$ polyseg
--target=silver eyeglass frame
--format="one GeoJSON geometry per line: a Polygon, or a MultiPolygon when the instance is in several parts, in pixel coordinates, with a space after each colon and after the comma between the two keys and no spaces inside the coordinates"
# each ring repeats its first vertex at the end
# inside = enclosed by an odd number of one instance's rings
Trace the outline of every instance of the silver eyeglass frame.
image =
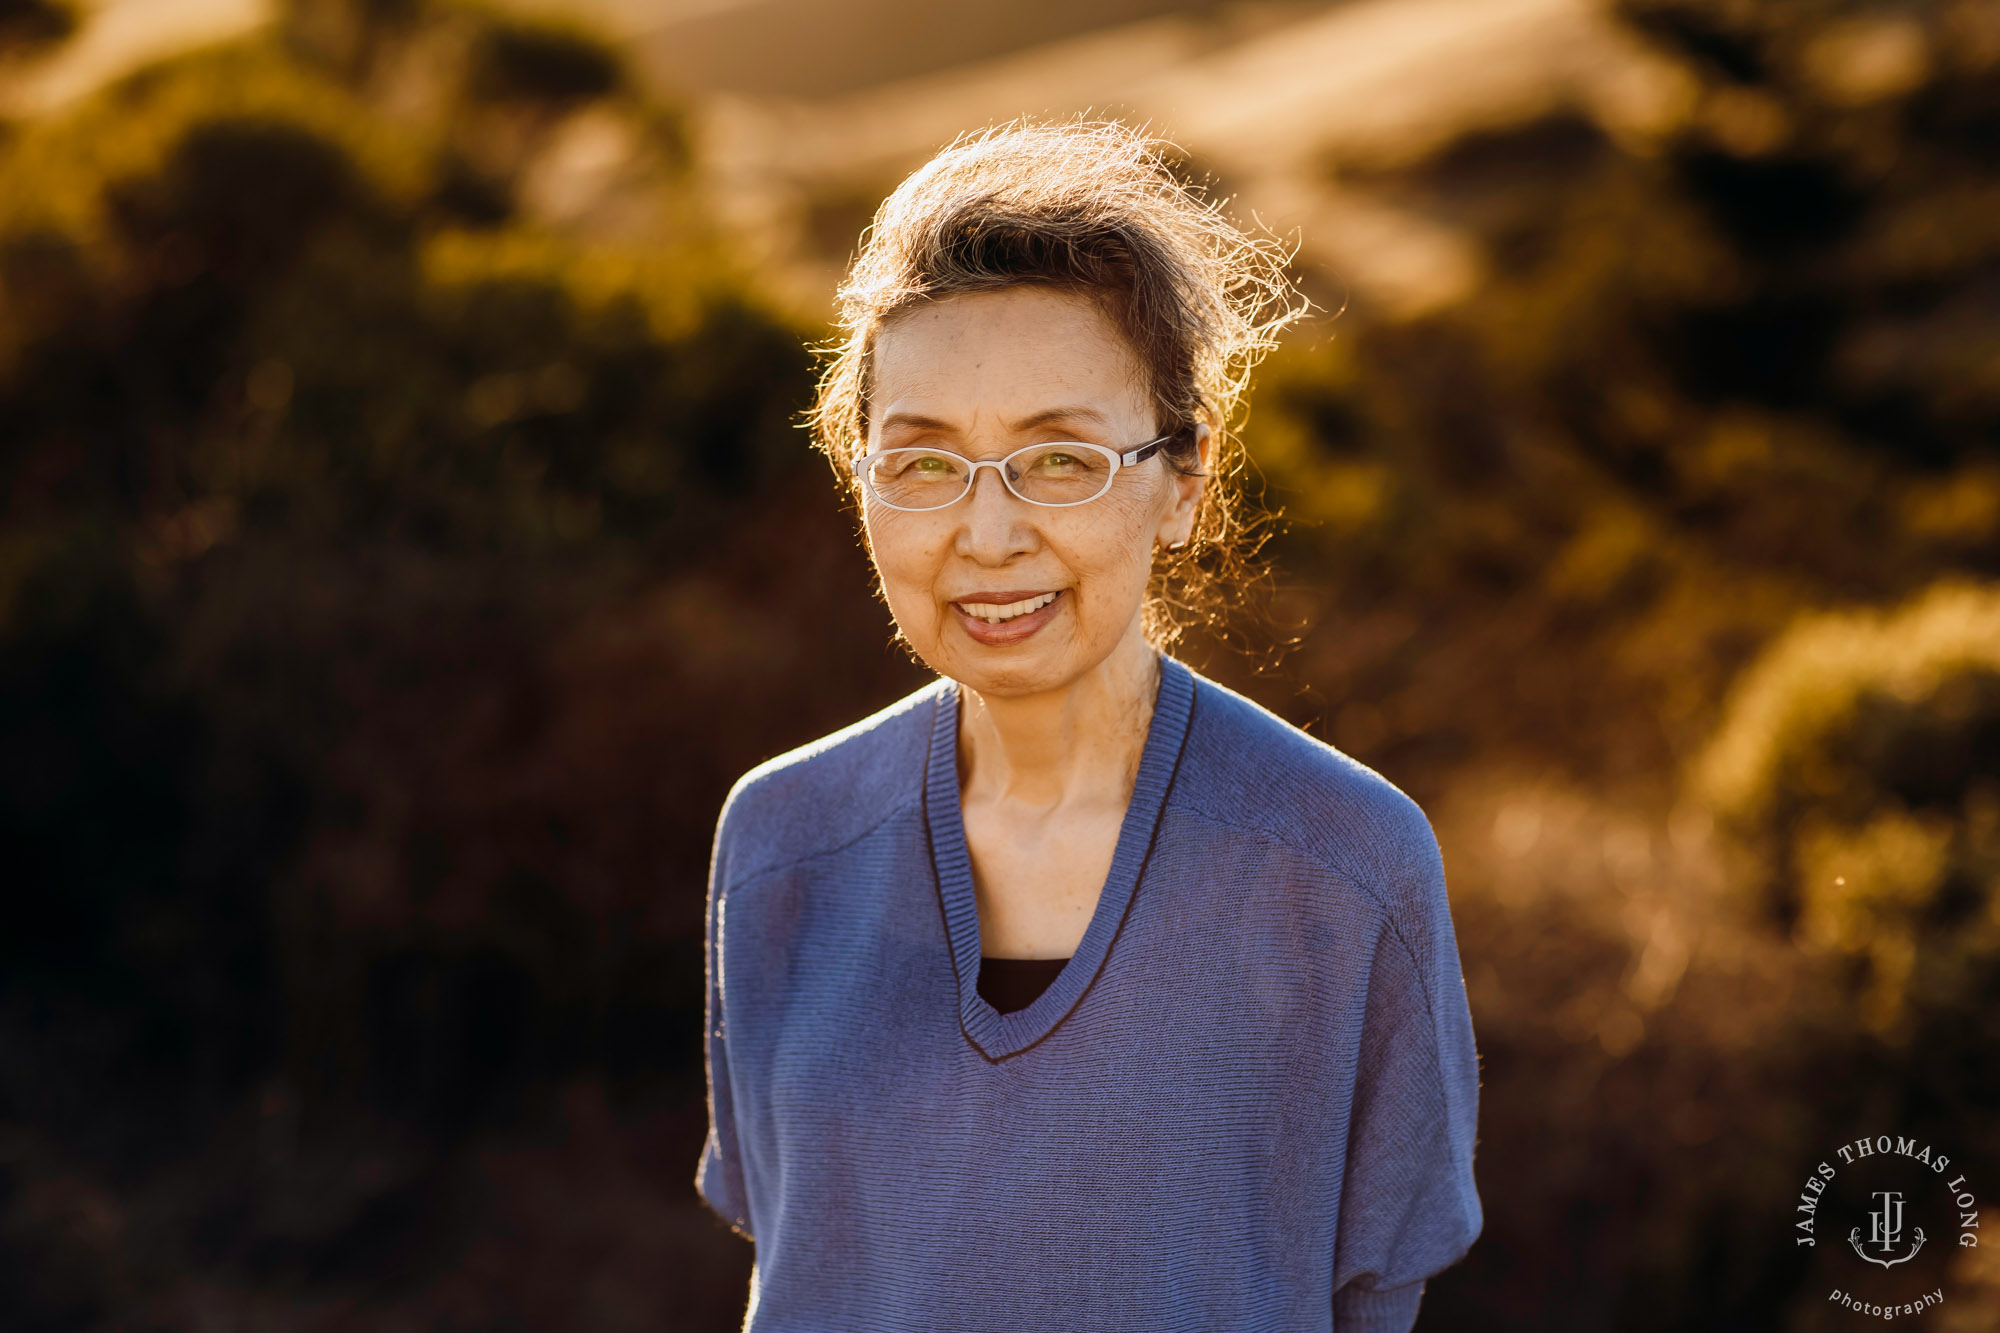
{"type": "Polygon", "coordinates": [[[1182,432],[1176,431],[1122,452],[1090,442],[1066,440],[1046,441],[1024,446],[999,459],[974,460],[950,450],[908,446],[870,451],[855,458],[855,473],[869,499],[888,508],[904,512],[936,512],[960,502],[972,493],[981,468],[994,468],[1007,492],[1025,503],[1045,508],[1066,508],[1091,503],[1109,493],[1119,471],[1143,462],[1182,432]],[[1057,446],[1093,451],[1112,463],[1102,490],[1085,499],[1062,502],[1038,501],[1023,495],[1013,487],[1006,465],[1022,453],[1057,446]],[[943,504],[919,507],[898,505],[886,499],[875,489],[866,466],[868,459],[889,453],[907,451],[923,452],[953,458],[969,467],[964,488],[959,495],[943,504]]]}

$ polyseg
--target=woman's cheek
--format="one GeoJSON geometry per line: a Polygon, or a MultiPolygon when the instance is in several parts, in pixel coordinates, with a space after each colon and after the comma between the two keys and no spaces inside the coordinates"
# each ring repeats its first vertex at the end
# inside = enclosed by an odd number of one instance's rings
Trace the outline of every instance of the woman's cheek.
{"type": "Polygon", "coordinates": [[[1148,493],[1129,497],[1107,497],[1101,519],[1088,534],[1085,561],[1104,591],[1115,597],[1128,600],[1135,590],[1141,596],[1150,576],[1153,556],[1151,534],[1163,516],[1156,495],[1148,493]]]}
{"type": "Polygon", "coordinates": [[[935,561],[928,558],[921,537],[893,519],[870,521],[870,547],[885,599],[902,636],[921,649],[936,641],[940,631],[933,593],[935,561]]]}
{"type": "Polygon", "coordinates": [[[904,637],[919,645],[925,644],[936,637],[935,616],[928,604],[930,599],[925,591],[913,585],[911,581],[886,568],[882,573],[883,591],[893,618],[904,637]]]}

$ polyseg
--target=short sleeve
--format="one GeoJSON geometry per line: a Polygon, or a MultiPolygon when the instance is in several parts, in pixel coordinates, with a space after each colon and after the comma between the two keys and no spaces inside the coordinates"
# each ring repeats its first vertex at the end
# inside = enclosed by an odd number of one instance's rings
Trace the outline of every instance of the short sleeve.
{"type": "Polygon", "coordinates": [[[723,922],[726,900],[728,824],[731,800],[719,820],[708,880],[705,937],[705,1051],[709,1129],[696,1172],[696,1188],[709,1205],[740,1234],[753,1239],[737,1136],[727,1050],[727,1020],[722,983],[723,922]]]}
{"type": "Polygon", "coordinates": [[[1386,895],[1389,907],[1375,950],[1351,1115],[1335,1254],[1335,1333],[1406,1333],[1415,1323],[1426,1280],[1460,1260],[1482,1230],[1483,1216],[1473,1177],[1479,1072],[1471,1021],[1437,847],[1425,822],[1421,837],[1407,841],[1401,882],[1386,895]]]}

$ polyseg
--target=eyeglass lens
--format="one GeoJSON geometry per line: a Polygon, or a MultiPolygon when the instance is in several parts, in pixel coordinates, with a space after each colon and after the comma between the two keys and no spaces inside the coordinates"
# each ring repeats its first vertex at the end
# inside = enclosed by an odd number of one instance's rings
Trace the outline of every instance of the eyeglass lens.
{"type": "MultiPolygon", "coordinates": [[[[1114,470],[1109,456],[1073,443],[1054,442],[1022,450],[1003,461],[1002,470],[1009,488],[1022,499],[1038,504],[1067,505],[1093,499],[1108,489],[1114,470]]],[[[885,451],[867,458],[867,479],[874,492],[889,504],[912,509],[937,508],[954,502],[966,493],[974,468],[963,459],[942,451],[914,448],[885,451]]]]}

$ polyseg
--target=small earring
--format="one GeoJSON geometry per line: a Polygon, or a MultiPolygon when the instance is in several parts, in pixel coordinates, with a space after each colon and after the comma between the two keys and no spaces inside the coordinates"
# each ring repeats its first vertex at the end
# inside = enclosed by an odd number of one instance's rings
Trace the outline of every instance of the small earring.
{"type": "Polygon", "coordinates": [[[1189,539],[1184,539],[1179,542],[1168,544],[1166,548],[1169,552],[1180,552],[1186,550],[1189,544],[1189,539]]]}

